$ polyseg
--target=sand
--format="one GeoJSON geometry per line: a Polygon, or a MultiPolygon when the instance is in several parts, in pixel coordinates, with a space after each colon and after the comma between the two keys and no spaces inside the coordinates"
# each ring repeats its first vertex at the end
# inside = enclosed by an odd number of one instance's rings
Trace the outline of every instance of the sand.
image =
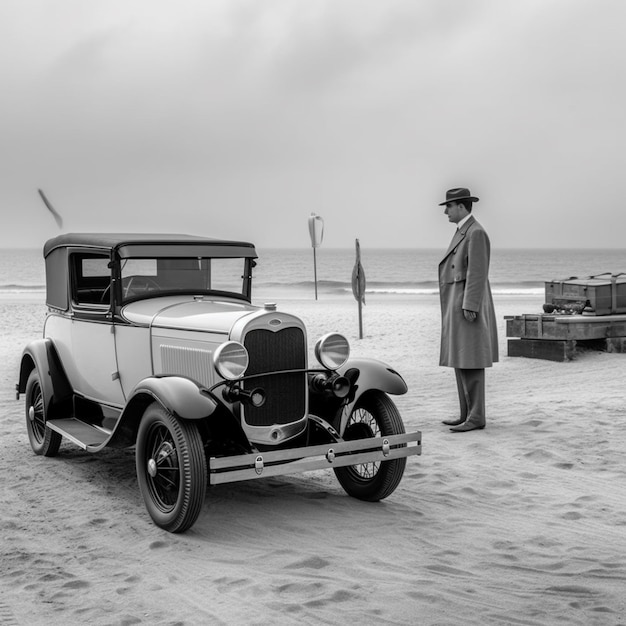
{"type": "Polygon", "coordinates": [[[458,414],[453,370],[438,367],[439,311],[436,297],[426,297],[370,298],[363,312],[365,337],[359,340],[356,303],[352,299],[279,300],[279,308],[300,314],[309,326],[310,341],[330,329],[345,333],[355,354],[383,359],[406,376],[409,394],[394,398],[408,429],[423,432],[423,455],[410,458],[401,486],[386,500],[372,505],[347,497],[329,470],[210,488],[201,517],[187,534],[172,535],[154,526],[145,510],[136,482],[132,449],[91,455],[64,443],[59,456],[49,459],[33,455],[25,431],[23,400],[16,401],[13,392],[22,345],[40,334],[43,306],[19,299],[0,303],[2,317],[0,379],[2,450],[0,457],[0,624],[424,624],[601,625],[626,623],[626,401],[624,378],[626,355],[587,351],[569,363],[507,357],[504,315],[540,311],[541,300],[523,297],[496,298],[502,361],[487,373],[488,423],[486,430],[454,435],[440,421],[458,414]]]}

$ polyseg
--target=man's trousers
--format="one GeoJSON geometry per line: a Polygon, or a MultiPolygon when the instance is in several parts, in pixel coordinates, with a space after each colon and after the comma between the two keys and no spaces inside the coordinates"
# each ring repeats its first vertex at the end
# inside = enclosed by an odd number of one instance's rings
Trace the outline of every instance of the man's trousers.
{"type": "Polygon", "coordinates": [[[484,426],[486,421],[485,402],[485,369],[467,369],[455,368],[455,372],[460,406],[460,417],[473,423],[484,426]]]}

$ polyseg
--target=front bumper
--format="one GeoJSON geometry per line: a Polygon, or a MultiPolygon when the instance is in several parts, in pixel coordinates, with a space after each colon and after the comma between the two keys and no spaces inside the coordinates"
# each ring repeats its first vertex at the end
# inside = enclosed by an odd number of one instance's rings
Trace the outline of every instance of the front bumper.
{"type": "Polygon", "coordinates": [[[307,471],[391,460],[421,454],[421,431],[415,431],[410,433],[349,441],[344,441],[307,447],[223,457],[209,457],[209,484],[219,484],[282,475],[307,471]]]}

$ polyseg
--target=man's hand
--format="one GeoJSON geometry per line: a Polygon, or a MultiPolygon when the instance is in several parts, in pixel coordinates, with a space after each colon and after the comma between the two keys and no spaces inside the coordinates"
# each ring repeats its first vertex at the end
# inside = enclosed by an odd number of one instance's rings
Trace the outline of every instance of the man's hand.
{"type": "Polygon", "coordinates": [[[464,309],[463,308],[463,313],[466,320],[470,322],[474,322],[477,317],[477,312],[464,309]]]}

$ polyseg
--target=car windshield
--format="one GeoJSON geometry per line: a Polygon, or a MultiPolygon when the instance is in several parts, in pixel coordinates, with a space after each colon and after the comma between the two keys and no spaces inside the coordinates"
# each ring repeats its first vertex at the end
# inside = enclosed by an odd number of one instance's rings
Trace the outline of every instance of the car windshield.
{"type": "Polygon", "coordinates": [[[239,258],[164,258],[126,258],[121,261],[122,295],[123,302],[139,298],[180,293],[206,294],[208,292],[226,292],[240,297],[246,294],[245,259],[239,258]]]}

